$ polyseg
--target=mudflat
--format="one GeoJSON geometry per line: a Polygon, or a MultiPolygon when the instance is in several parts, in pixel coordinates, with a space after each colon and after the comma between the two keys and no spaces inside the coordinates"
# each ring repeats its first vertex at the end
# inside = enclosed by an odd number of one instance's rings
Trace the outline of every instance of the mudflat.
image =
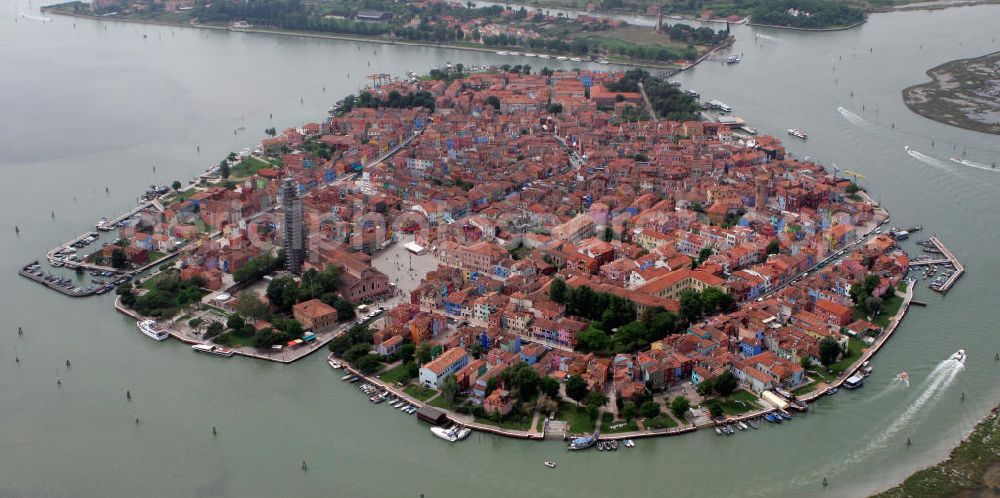
{"type": "Polygon", "coordinates": [[[926,74],[931,78],[930,82],[909,87],[903,90],[903,98],[906,105],[913,111],[925,117],[951,125],[986,133],[1000,134],[1000,51],[980,57],[955,60],[940,65],[928,70],[926,74]]]}

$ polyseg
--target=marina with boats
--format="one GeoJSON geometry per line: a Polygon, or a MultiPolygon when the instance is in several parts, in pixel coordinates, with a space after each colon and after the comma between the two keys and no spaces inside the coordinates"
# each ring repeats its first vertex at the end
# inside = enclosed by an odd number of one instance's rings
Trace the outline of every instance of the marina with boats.
{"type": "Polygon", "coordinates": [[[928,240],[916,242],[926,255],[919,256],[910,262],[909,267],[914,268],[923,268],[921,278],[928,279],[933,278],[928,287],[945,295],[965,272],[965,267],[957,258],[943,243],[936,235],[932,235],[928,240]]]}

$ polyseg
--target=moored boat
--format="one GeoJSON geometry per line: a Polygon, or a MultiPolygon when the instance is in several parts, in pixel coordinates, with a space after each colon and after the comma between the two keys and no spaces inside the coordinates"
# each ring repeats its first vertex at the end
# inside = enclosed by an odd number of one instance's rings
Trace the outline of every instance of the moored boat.
{"type": "Polygon", "coordinates": [[[450,430],[442,427],[431,427],[431,432],[436,436],[440,438],[450,442],[454,442],[458,440],[457,436],[450,430]]]}
{"type": "Polygon", "coordinates": [[[568,450],[580,450],[589,448],[595,444],[599,436],[599,432],[595,431],[595,433],[591,435],[576,438],[571,441],[568,446],[568,450]]]}
{"type": "Polygon", "coordinates": [[[196,344],[191,346],[194,351],[224,357],[231,357],[234,353],[233,351],[223,347],[215,345],[203,344],[196,344]]]}
{"type": "Polygon", "coordinates": [[[145,320],[137,322],[137,325],[140,331],[145,335],[158,341],[162,341],[167,339],[170,337],[169,333],[162,329],[158,328],[155,320],[145,320]]]}

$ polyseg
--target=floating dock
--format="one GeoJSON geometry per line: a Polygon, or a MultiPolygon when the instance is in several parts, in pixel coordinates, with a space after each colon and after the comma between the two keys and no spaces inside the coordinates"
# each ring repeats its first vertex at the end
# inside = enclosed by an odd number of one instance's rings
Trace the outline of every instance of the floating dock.
{"type": "Polygon", "coordinates": [[[955,272],[941,285],[933,289],[941,293],[947,293],[954,284],[964,273],[964,267],[953,254],[940,240],[936,235],[932,235],[929,240],[947,259],[955,268],[955,272]]]}

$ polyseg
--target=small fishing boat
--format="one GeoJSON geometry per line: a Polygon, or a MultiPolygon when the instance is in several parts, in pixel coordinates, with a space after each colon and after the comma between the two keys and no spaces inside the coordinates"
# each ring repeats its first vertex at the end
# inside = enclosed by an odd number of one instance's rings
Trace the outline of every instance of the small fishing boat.
{"type": "Polygon", "coordinates": [[[341,369],[343,368],[343,364],[338,361],[329,358],[328,363],[333,369],[341,369]]]}
{"type": "Polygon", "coordinates": [[[745,430],[749,428],[748,427],[747,424],[742,421],[741,421],[737,423],[737,427],[741,430],[745,430]]]}
{"type": "Polygon", "coordinates": [[[556,468],[557,464],[555,462],[549,461],[545,461],[544,464],[546,467],[551,468],[556,468]]]}

